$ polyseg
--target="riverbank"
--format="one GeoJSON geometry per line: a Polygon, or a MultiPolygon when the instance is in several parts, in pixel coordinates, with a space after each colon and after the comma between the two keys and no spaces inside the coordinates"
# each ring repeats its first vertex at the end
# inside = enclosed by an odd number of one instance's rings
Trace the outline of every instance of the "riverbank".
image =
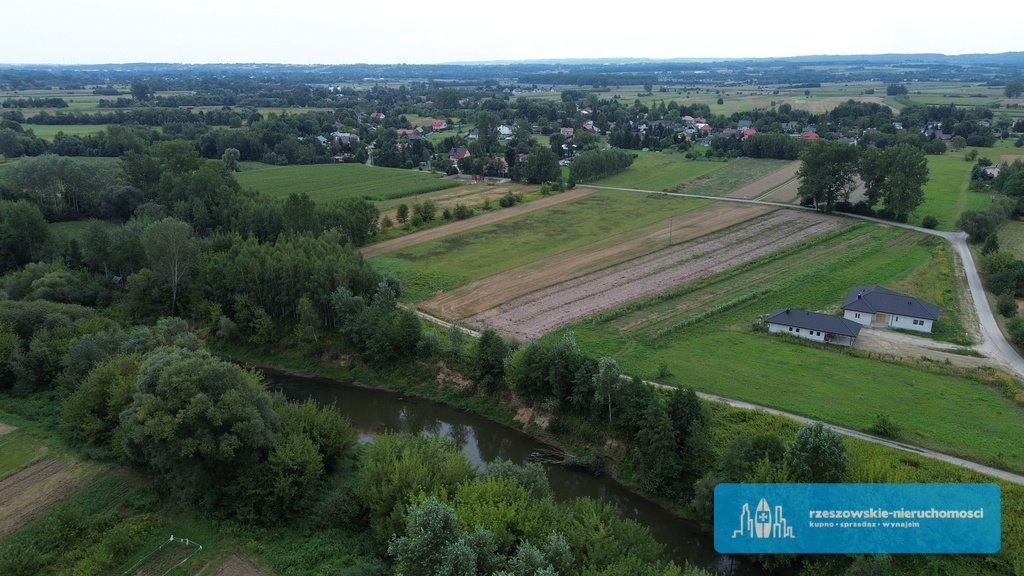
{"type": "MultiPolygon", "coordinates": [[[[1021,487],[915,454],[902,452],[852,438],[846,438],[849,462],[847,482],[917,483],[952,482],[995,482],[1002,490],[1002,549],[997,555],[984,557],[957,555],[901,556],[894,562],[909,573],[937,563],[947,568],[950,573],[1002,574],[1012,572],[1012,567],[1024,563],[1024,491],[1021,487]]],[[[580,438],[539,434],[539,427],[524,426],[515,416],[512,408],[493,398],[475,393],[460,373],[461,384],[446,386],[437,382],[437,365],[419,363],[402,367],[385,374],[355,364],[343,357],[333,359],[334,363],[287,353],[266,354],[243,348],[222,348],[215,351],[232,360],[256,366],[261,365],[305,375],[353,382],[357,385],[394,391],[436,402],[479,415],[543,442],[555,444],[571,451],[592,450],[600,455],[604,449],[588,445],[580,438]]],[[[734,439],[769,432],[782,438],[792,437],[800,425],[788,419],[761,412],[732,408],[725,405],[705,402],[709,417],[710,442],[715,454],[721,454],[734,439]]],[[[695,521],[688,502],[649,496],[612,467],[612,478],[623,487],[684,521],[695,521]]]]}

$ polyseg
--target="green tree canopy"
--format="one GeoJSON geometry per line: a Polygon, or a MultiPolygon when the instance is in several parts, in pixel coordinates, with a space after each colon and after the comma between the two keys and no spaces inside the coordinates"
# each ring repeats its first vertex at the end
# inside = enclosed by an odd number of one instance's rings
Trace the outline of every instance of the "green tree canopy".
{"type": "Polygon", "coordinates": [[[845,444],[840,436],[819,422],[806,424],[799,429],[793,441],[787,446],[784,459],[795,482],[828,483],[841,482],[846,474],[847,460],[845,444]]]}
{"type": "Polygon", "coordinates": [[[148,354],[140,366],[137,388],[131,405],[121,416],[125,450],[130,459],[158,473],[170,488],[196,501],[209,501],[225,495],[236,480],[267,459],[280,426],[263,386],[256,376],[234,364],[217,359],[205,351],[195,351],[172,347],[162,347],[148,354]]]}
{"type": "Polygon", "coordinates": [[[853,189],[858,157],[856,148],[843,143],[827,140],[816,140],[802,150],[801,157],[803,163],[797,174],[799,181],[799,194],[804,201],[813,200],[818,209],[828,213],[832,212],[836,203],[847,201],[853,189]]]}

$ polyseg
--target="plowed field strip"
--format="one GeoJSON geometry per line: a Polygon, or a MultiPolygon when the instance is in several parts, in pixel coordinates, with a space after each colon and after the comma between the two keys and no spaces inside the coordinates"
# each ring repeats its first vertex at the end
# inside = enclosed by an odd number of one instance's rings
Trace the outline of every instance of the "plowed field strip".
{"type": "Polygon", "coordinates": [[[0,482],[0,538],[3,538],[28,522],[42,515],[55,503],[79,489],[99,471],[97,466],[67,459],[53,459],[43,461],[23,469],[0,482]]]}
{"type": "Polygon", "coordinates": [[[751,199],[756,198],[769,191],[784,184],[788,181],[794,178],[801,165],[802,162],[796,161],[786,165],[781,169],[769,175],[750,183],[724,195],[725,197],[751,199]]]}
{"type": "Polygon", "coordinates": [[[840,225],[837,221],[812,214],[780,211],[723,233],[659,251],[651,255],[614,266],[524,296],[473,317],[469,323],[490,326],[503,333],[529,339],[536,338],[546,332],[594,314],[728,269],[823,233],[840,225]]]}
{"type": "Polygon", "coordinates": [[[694,210],[682,216],[652,224],[639,229],[616,235],[591,244],[547,257],[467,284],[420,303],[419,307],[446,318],[460,319],[474,315],[513,299],[556,284],[654,252],[668,245],[670,237],[673,246],[729,227],[773,211],[773,208],[754,205],[733,205],[717,204],[694,210]]]}

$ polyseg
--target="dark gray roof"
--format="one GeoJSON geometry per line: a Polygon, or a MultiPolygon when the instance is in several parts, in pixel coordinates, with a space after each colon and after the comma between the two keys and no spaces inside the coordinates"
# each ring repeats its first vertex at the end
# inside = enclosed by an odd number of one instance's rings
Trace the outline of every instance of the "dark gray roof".
{"type": "Polygon", "coordinates": [[[869,285],[853,288],[845,299],[842,309],[873,314],[879,312],[904,316],[915,318],[937,320],[939,315],[940,309],[937,305],[909,296],[892,291],[877,285],[869,285]]]}
{"type": "Polygon", "coordinates": [[[856,338],[861,328],[860,324],[844,318],[800,309],[779,309],[774,311],[766,317],[765,322],[841,335],[856,338]]]}

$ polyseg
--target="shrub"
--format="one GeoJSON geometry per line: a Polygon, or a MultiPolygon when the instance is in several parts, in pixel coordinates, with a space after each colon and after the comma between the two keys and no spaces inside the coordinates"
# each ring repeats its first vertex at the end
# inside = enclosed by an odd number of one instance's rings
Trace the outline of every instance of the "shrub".
{"type": "Polygon", "coordinates": [[[898,425],[884,414],[880,414],[876,418],[872,426],[868,428],[868,432],[886,438],[894,439],[898,437],[900,432],[900,429],[898,425]]]}
{"type": "Polygon", "coordinates": [[[998,313],[1007,318],[1011,318],[1017,315],[1017,308],[1018,310],[1016,299],[1012,293],[1007,292],[998,296],[997,301],[997,309],[998,313]]]}
{"type": "Polygon", "coordinates": [[[939,221],[935,216],[929,215],[922,218],[922,227],[929,229],[934,229],[938,227],[939,221]]]}

